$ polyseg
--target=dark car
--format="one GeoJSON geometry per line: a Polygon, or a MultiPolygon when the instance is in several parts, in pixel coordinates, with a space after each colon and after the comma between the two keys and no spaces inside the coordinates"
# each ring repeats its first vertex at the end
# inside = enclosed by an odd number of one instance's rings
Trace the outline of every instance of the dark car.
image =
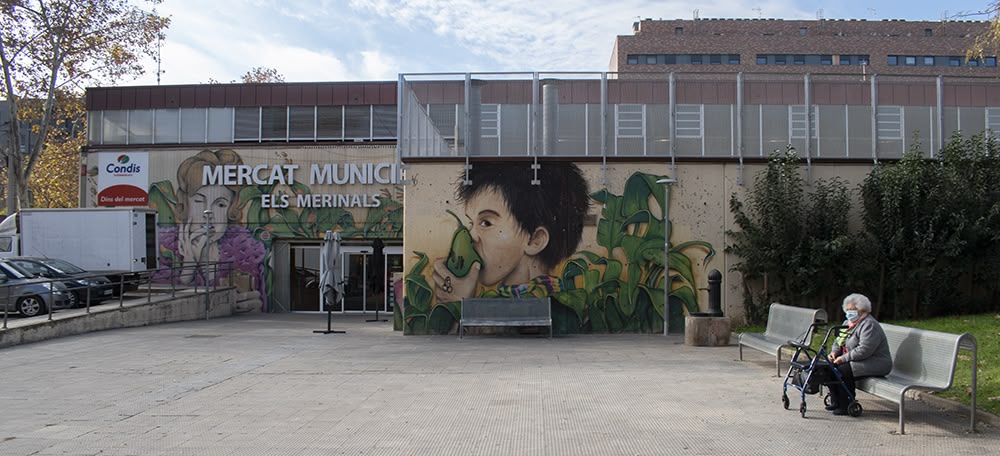
{"type": "Polygon", "coordinates": [[[63,283],[50,281],[46,279],[33,277],[32,274],[5,260],[0,260],[0,301],[6,312],[15,311],[25,317],[31,317],[45,313],[50,309],[67,308],[72,307],[75,301],[63,283]]]}
{"type": "Polygon", "coordinates": [[[90,303],[95,304],[112,297],[114,285],[107,277],[95,275],[71,263],[60,259],[37,257],[15,257],[4,260],[38,277],[60,279],[72,293],[75,306],[86,305],[88,291],[90,296],[90,303]]]}

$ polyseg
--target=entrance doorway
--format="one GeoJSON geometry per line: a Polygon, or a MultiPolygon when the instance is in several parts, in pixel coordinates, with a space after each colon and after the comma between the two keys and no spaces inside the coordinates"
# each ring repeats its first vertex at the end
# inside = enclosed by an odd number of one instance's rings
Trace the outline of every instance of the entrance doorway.
{"type": "Polygon", "coordinates": [[[319,286],[320,278],[320,255],[321,245],[313,244],[291,244],[289,248],[288,287],[290,294],[290,308],[291,312],[304,311],[321,311],[319,286]]]}
{"type": "Polygon", "coordinates": [[[342,300],[333,307],[334,311],[357,313],[379,312],[391,312],[397,296],[395,281],[402,282],[402,246],[387,246],[383,248],[383,254],[381,259],[374,257],[372,246],[359,246],[343,245],[341,249],[340,270],[333,272],[343,287],[344,295],[342,300]]]}
{"type": "MultiPolygon", "coordinates": [[[[391,312],[400,300],[403,276],[402,258],[402,246],[384,246],[381,260],[374,259],[371,245],[342,245],[337,269],[333,271],[335,280],[343,286],[344,296],[333,305],[331,310],[335,312],[352,313],[391,312]]],[[[274,288],[272,292],[274,310],[280,312],[325,312],[320,291],[320,282],[324,271],[320,261],[321,242],[276,242],[274,253],[274,288]]]]}

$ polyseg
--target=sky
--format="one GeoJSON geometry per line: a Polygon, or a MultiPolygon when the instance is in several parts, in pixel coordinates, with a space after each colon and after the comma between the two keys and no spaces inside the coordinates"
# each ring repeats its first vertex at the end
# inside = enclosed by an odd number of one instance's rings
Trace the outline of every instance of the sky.
{"type": "MultiPolygon", "coordinates": [[[[160,85],[235,81],[253,67],[274,68],[289,82],[396,80],[399,73],[562,71],[607,71],[616,35],[630,35],[632,23],[641,18],[665,19],[722,18],[830,19],[989,20],[983,12],[991,0],[954,0],[943,2],[928,0],[830,0],[825,2],[797,0],[703,0],[696,2],[647,0],[184,0],[163,0],[156,12],[172,19],[160,49],[160,85]]],[[[156,61],[148,60],[146,74],[134,81],[119,81],[119,85],[157,85],[156,61]]]]}

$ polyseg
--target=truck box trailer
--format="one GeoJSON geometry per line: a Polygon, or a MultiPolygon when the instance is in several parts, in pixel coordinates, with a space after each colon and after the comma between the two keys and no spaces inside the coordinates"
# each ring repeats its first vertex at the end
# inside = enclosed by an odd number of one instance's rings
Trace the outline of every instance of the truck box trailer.
{"type": "Polygon", "coordinates": [[[0,223],[0,257],[21,256],[33,256],[63,259],[89,271],[100,272],[115,271],[121,273],[132,273],[156,269],[158,248],[156,211],[151,208],[122,208],[24,209],[0,223]]]}

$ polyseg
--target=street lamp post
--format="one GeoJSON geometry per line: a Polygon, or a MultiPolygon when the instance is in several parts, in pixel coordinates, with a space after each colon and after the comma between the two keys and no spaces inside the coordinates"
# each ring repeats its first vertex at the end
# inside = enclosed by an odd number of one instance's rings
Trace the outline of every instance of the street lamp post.
{"type": "Polygon", "coordinates": [[[663,209],[664,225],[664,296],[663,311],[664,317],[663,336],[668,335],[669,321],[669,296],[670,292],[669,255],[669,238],[670,234],[669,223],[670,187],[678,181],[672,178],[662,178],[655,182],[664,186],[664,205],[663,209]]]}

